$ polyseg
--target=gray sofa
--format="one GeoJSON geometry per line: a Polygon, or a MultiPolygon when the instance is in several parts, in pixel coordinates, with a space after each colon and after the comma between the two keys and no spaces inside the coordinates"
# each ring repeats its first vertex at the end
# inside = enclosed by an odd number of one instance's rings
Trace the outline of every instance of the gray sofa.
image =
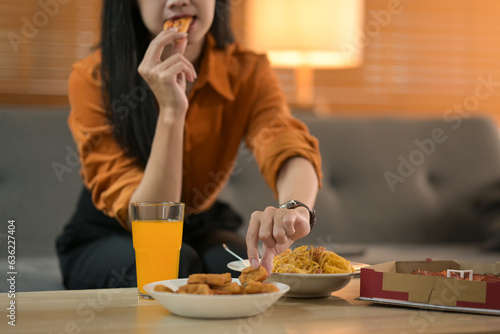
{"type": "MultiPolygon", "coordinates": [[[[3,107],[0,111],[0,151],[3,157],[0,166],[0,219],[4,230],[0,232],[0,251],[1,256],[0,267],[3,273],[6,262],[6,223],[8,219],[16,219],[16,266],[17,272],[16,291],[44,290],[63,289],[56,256],[54,240],[73,211],[82,183],[79,176],[78,163],[71,154],[75,147],[66,123],[68,113],[67,109],[35,109],[10,109],[3,107]]],[[[5,280],[1,280],[0,289],[4,292],[5,280]]]]}
{"type": "MultiPolygon", "coordinates": [[[[449,242],[472,243],[462,254],[473,255],[466,260],[486,260],[500,259],[499,253],[486,254],[479,251],[478,245],[484,242],[487,225],[491,217],[485,214],[477,204],[483,194],[495,189],[500,179],[500,145],[496,128],[489,120],[473,118],[450,122],[441,119],[417,120],[394,118],[357,119],[351,118],[322,118],[302,116],[312,133],[319,138],[323,161],[323,186],[317,200],[318,223],[311,233],[301,243],[327,246],[353,259],[373,263],[397,258],[398,254],[389,245],[402,242],[408,258],[412,253],[407,247],[428,243],[449,242]]],[[[74,144],[66,124],[68,109],[16,109],[1,107],[0,112],[0,151],[2,155],[0,166],[0,216],[4,230],[0,232],[0,270],[7,273],[7,220],[15,219],[17,291],[48,290],[63,289],[53,242],[73,212],[82,185],[74,144]]],[[[251,212],[277,202],[260,176],[252,155],[243,148],[239,155],[234,173],[221,197],[232,205],[247,221],[251,212]]],[[[1,280],[0,291],[7,291],[6,282],[1,280]]],[[[243,226],[240,232],[244,234],[247,226],[243,226]]]]}
{"type": "MultiPolygon", "coordinates": [[[[339,242],[449,242],[481,241],[484,237],[483,215],[476,205],[483,193],[495,187],[500,178],[500,146],[499,135],[495,126],[490,120],[481,118],[463,119],[460,124],[440,119],[372,118],[324,118],[301,116],[309,129],[319,140],[323,163],[323,187],[320,191],[316,203],[318,221],[314,231],[303,241],[317,243],[321,238],[339,242]]],[[[243,150],[238,159],[237,167],[222,197],[232,203],[247,218],[252,211],[273,203],[273,195],[261,179],[250,152],[243,150]]]]}

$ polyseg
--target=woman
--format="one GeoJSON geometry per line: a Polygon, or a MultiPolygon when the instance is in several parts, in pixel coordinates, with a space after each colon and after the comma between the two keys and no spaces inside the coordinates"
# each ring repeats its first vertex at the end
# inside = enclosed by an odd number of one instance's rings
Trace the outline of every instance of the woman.
{"type": "Polygon", "coordinates": [[[264,250],[260,263],[270,271],[273,257],[310,232],[311,214],[320,181],[320,158],[316,139],[309,135],[304,125],[290,116],[277,79],[265,56],[255,54],[234,43],[229,24],[230,3],[226,0],[105,0],[103,4],[103,22],[100,48],[74,65],[69,82],[69,95],[71,106],[69,125],[79,150],[85,187],[76,212],[57,244],[65,286],[69,289],[132,286],[135,281],[135,261],[131,238],[128,211],[129,203],[135,201],[181,201],[187,204],[179,277],[184,277],[194,272],[223,272],[228,261],[220,245],[224,241],[243,256],[246,251],[253,267],[259,266],[258,241],[262,239],[264,250]],[[263,175],[281,203],[296,199],[305,204],[298,206],[289,203],[282,208],[270,206],[251,215],[246,242],[234,233],[240,222],[237,216],[225,205],[215,200],[230,174],[241,139],[253,151],[263,175]],[[164,21],[187,16],[194,18],[187,34],[172,30],[163,31],[164,21]]]}

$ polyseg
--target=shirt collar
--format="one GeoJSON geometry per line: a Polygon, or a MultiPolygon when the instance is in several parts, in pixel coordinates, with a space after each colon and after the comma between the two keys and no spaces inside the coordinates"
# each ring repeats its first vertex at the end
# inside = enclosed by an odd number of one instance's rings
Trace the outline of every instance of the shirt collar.
{"type": "Polygon", "coordinates": [[[230,56],[232,47],[230,45],[225,49],[217,49],[215,40],[211,34],[207,34],[204,59],[200,71],[201,72],[199,76],[202,80],[199,87],[203,86],[207,82],[222,96],[231,101],[235,99],[229,80],[228,68],[230,60],[230,56]]]}

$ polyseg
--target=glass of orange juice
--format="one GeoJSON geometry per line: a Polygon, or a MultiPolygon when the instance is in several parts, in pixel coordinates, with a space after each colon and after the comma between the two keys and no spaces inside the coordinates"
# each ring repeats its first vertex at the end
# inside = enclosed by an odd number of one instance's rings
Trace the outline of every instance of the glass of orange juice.
{"type": "Polygon", "coordinates": [[[130,209],[132,224],[133,245],[135,250],[136,260],[137,285],[140,298],[149,299],[153,298],[142,289],[144,285],[149,283],[158,281],[178,278],[180,252],[182,243],[182,238],[184,214],[184,203],[176,202],[134,202],[130,204],[130,209]]]}

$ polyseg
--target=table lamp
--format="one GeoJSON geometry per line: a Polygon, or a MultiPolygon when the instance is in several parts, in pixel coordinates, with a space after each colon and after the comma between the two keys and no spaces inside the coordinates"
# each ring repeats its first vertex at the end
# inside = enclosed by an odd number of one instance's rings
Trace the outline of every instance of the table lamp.
{"type": "Polygon", "coordinates": [[[266,52],[274,68],[295,68],[296,104],[300,107],[311,108],[314,96],[313,88],[314,69],[350,68],[360,66],[363,51],[356,39],[362,35],[362,26],[364,10],[364,0],[252,0],[246,2],[246,41],[248,46],[254,50],[266,52]]]}

